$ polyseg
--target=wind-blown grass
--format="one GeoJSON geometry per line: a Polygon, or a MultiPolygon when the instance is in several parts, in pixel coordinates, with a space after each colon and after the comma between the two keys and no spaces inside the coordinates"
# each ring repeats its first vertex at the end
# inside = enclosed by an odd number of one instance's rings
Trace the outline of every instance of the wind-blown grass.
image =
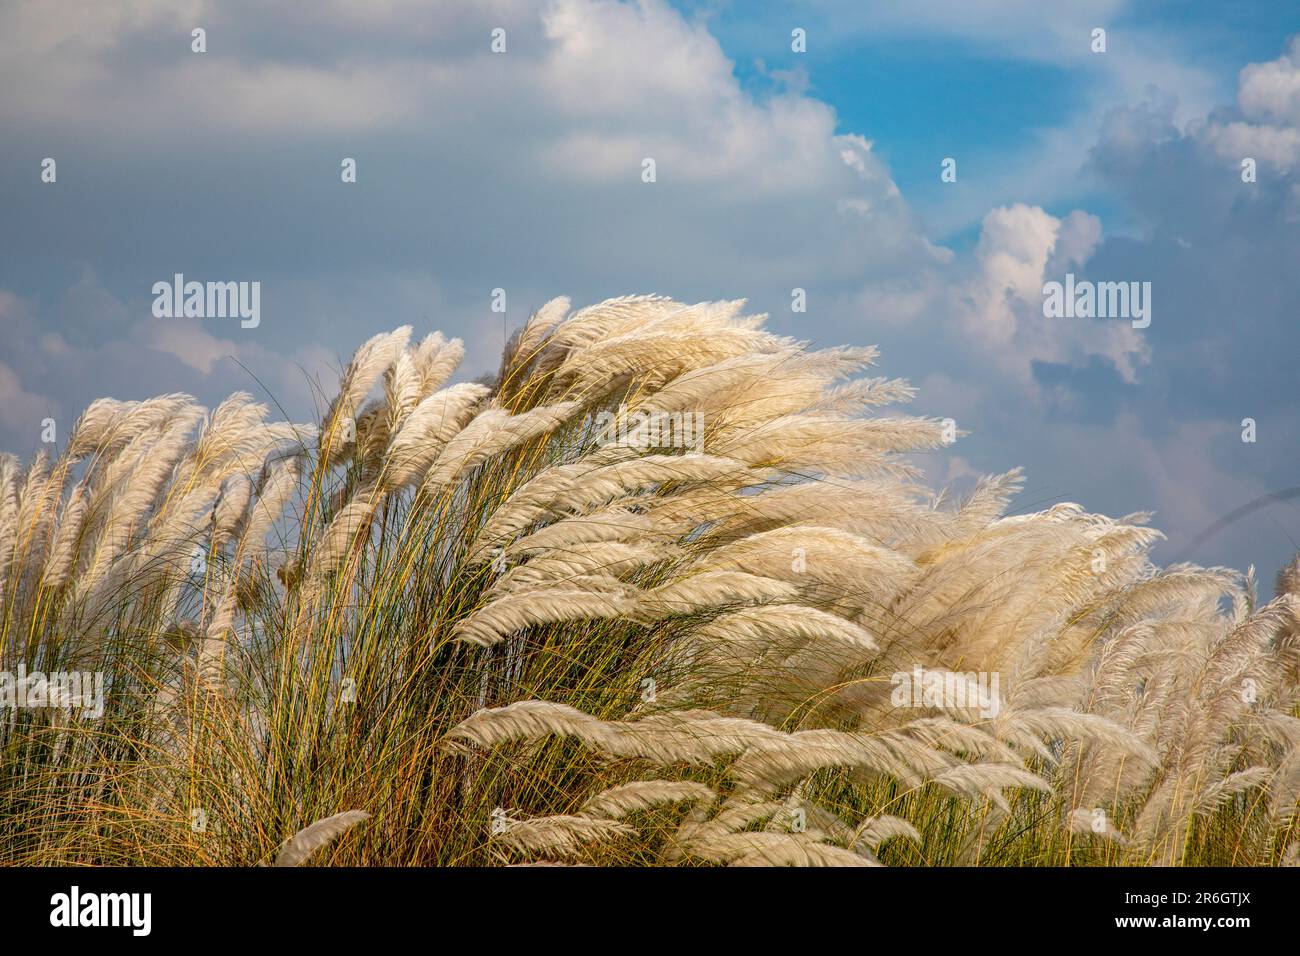
{"type": "Polygon", "coordinates": [[[875,361],[874,349],[815,350],[769,333],[735,301],[687,306],[658,297],[627,297],[570,313],[567,299],[546,304],[511,341],[494,382],[447,386],[464,348],[435,334],[413,345],[409,327],[371,338],[355,355],[319,427],[267,422],[267,408],[239,393],[209,413],[185,395],[91,405],[57,460],[0,458],[0,670],[102,672],[107,694],[101,718],[57,706],[0,710],[0,855],[7,864],[250,864],[314,862],[407,865],[549,862],[670,865],[1203,864],[1268,865],[1294,859],[1300,776],[1300,572],[1285,569],[1274,601],[1258,606],[1252,573],[1151,564],[1145,515],[1112,520],[1071,504],[1006,517],[1020,473],[990,477],[959,502],[929,490],[905,455],[943,444],[942,422],[878,412],[913,395],[904,381],[853,377],[875,361]],[[610,444],[597,420],[643,423],[649,414],[703,416],[702,445],[610,444]],[[920,701],[898,694],[899,674],[947,688],[920,701]]]}

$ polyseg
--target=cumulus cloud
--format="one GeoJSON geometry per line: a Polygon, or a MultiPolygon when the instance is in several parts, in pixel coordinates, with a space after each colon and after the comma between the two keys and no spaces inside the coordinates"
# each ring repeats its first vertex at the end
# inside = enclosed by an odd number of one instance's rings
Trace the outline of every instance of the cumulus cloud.
{"type": "Polygon", "coordinates": [[[1290,42],[1286,51],[1275,60],[1246,66],[1240,73],[1236,103],[1237,115],[1221,112],[1193,128],[1192,136],[1207,145],[1213,152],[1231,162],[1238,162],[1247,156],[1283,174],[1292,171],[1300,160],[1300,36],[1290,42]]]}
{"type": "MultiPolygon", "coordinates": [[[[1123,382],[1134,383],[1151,357],[1150,343],[1124,319],[1065,319],[1044,317],[1044,283],[1061,280],[1068,271],[1078,271],[1081,279],[1087,274],[1084,268],[1102,239],[1101,221],[1095,216],[1077,209],[1058,219],[1038,206],[1015,204],[990,210],[983,219],[978,240],[969,256],[949,257],[939,267],[920,270],[904,283],[894,280],[868,285],[853,300],[867,315],[946,334],[952,345],[945,349],[957,364],[984,373],[994,368],[1001,388],[1016,388],[1019,402],[1041,400],[1041,386],[1034,369],[1045,362],[1083,368],[1100,358],[1123,382]]],[[[1118,281],[1132,276],[1102,276],[1118,281]]]]}
{"type": "Polygon", "coordinates": [[[7,290],[0,290],[0,324],[5,330],[4,353],[0,368],[0,447],[26,454],[39,447],[42,419],[53,416],[63,437],[83,408],[96,398],[107,395],[123,399],[141,399],[168,392],[185,392],[212,406],[235,390],[245,390],[300,413],[311,408],[316,381],[331,385],[340,362],[321,346],[306,343],[284,355],[270,350],[255,341],[226,339],[213,334],[200,319],[155,319],[144,309],[137,315],[105,289],[93,273],[86,273],[49,308],[51,314],[92,301],[105,314],[127,316],[129,324],[118,335],[97,341],[45,329],[42,309],[7,290]]]}
{"type": "Polygon", "coordinates": [[[12,136],[59,157],[59,185],[43,188],[15,156],[0,157],[0,200],[13,226],[0,237],[0,284],[29,301],[33,318],[14,334],[15,370],[28,390],[40,377],[77,371],[68,399],[214,387],[242,362],[289,386],[303,348],[343,357],[369,334],[407,322],[465,337],[471,376],[494,364],[508,329],[556,293],[587,301],[631,291],[657,291],[692,298],[744,295],[789,306],[792,287],[810,288],[820,308],[830,290],[947,261],[949,253],[928,243],[869,139],[838,131],[834,109],[803,92],[746,92],[715,37],[659,0],[460,3],[297,4],[223,3],[84,5],[83,16],[49,17],[34,3],[0,9],[0,119],[12,136]],[[263,322],[257,330],[149,317],[150,288],[178,271],[200,281],[260,280],[263,322]],[[37,283],[30,274],[32,239],[52,252],[37,283]],[[358,159],[358,183],[342,185],[338,165],[344,155],[358,159]],[[208,53],[190,52],[190,29],[206,28],[208,53]],[[505,317],[488,309],[494,287],[509,294],[505,317]],[[490,31],[507,29],[508,53],[491,53],[490,31]],[[640,181],[644,157],[657,160],[658,182],[640,181]]]}
{"type": "MultiPolygon", "coordinates": [[[[515,325],[526,310],[563,291],[579,298],[651,290],[691,297],[746,294],[789,299],[791,287],[841,287],[943,261],[948,254],[929,243],[868,139],[837,131],[836,113],[822,101],[789,90],[760,95],[744,90],[716,39],[659,0],[630,4],[601,0],[422,5],[293,4],[273,7],[236,1],[174,10],[150,3],[49,24],[25,4],[0,13],[0,36],[20,35],[40,19],[36,40],[0,65],[0,118],[14,134],[60,159],[58,191],[34,189],[18,160],[1,158],[0,196],[16,227],[1,249],[17,262],[19,234],[50,236],[65,260],[93,262],[118,299],[135,307],[151,283],[180,270],[201,279],[260,279],[268,315],[257,341],[282,352],[307,339],[341,350],[381,326],[425,318],[484,346],[470,360],[483,365],[496,357],[502,320],[484,309],[494,287],[507,288],[515,325]],[[307,285],[321,298],[365,304],[347,323],[298,294],[307,285]],[[421,280],[438,286],[432,309],[412,303],[405,291],[421,280]],[[190,53],[188,30],[199,22],[209,31],[207,54],[190,53]],[[357,158],[356,186],[338,182],[343,156],[357,158]],[[508,29],[508,53],[490,52],[490,29],[508,29]],[[641,182],[642,159],[657,162],[657,183],[641,182]],[[117,224],[128,224],[131,242],[117,241],[117,224]]],[[[0,271],[0,285],[21,289],[23,277],[0,271]]],[[[68,315],[74,328],[91,319],[68,315]]]]}
{"type": "MultiPolygon", "coordinates": [[[[1125,353],[1129,334],[1115,325],[1109,347],[1041,351],[1033,375],[1049,408],[1048,427],[1037,426],[1031,459],[1043,459],[1039,474],[1066,476],[1085,468],[1105,507],[1123,491],[1136,507],[1155,507],[1171,537],[1166,556],[1219,517],[1259,495],[1296,485],[1294,448],[1300,437],[1300,412],[1294,399],[1295,303],[1300,300],[1300,278],[1293,266],[1300,258],[1300,185],[1293,145],[1300,133],[1295,94],[1300,85],[1300,65],[1294,40],[1280,58],[1241,70],[1236,101],[1185,124],[1177,122],[1174,97],[1156,90],[1146,101],[1111,112],[1090,155],[1091,168],[1114,194],[1123,198],[1135,224],[1126,233],[1096,236],[1089,231],[1076,243],[1075,272],[1090,278],[1144,280],[1153,283],[1153,324],[1138,334],[1139,351],[1125,353]],[[1242,442],[1241,421],[1253,417],[1264,431],[1255,443],[1242,442]],[[1248,155],[1259,161],[1257,182],[1243,182],[1241,160],[1248,155]],[[1108,373],[1097,357],[1105,357],[1121,375],[1108,373]],[[1126,368],[1120,359],[1127,353],[1139,363],[1126,368]]],[[[1207,542],[1192,559],[1277,567],[1295,551],[1282,523],[1291,516],[1283,504],[1259,513],[1207,542]]],[[[1015,418],[986,397],[987,422],[998,432],[1015,433],[1015,418]]]]}
{"type": "Polygon", "coordinates": [[[35,434],[43,417],[48,413],[53,404],[51,400],[24,390],[16,371],[0,361],[0,423],[17,432],[35,434]]]}
{"type": "Polygon", "coordinates": [[[984,471],[1025,464],[1030,482],[1020,508],[1071,499],[1113,513],[1150,508],[1170,539],[1158,555],[1242,566],[1254,562],[1267,574],[1294,554],[1294,512],[1286,503],[1259,510],[1184,555],[1183,547],[1225,514],[1261,495],[1297,485],[1294,448],[1300,440],[1300,412],[1294,399],[1295,303],[1300,300],[1300,232],[1300,185],[1294,144],[1300,135],[1294,104],[1300,71],[1294,40],[1280,58],[1242,69],[1235,101],[1181,123],[1176,97],[1160,90],[1108,114],[1089,153],[1088,167],[1131,217],[1123,229],[1104,228],[1100,218],[1080,210],[1059,216],[1027,203],[999,206],[986,214],[971,252],[954,257],[949,265],[862,289],[855,302],[879,315],[900,315],[887,360],[935,369],[920,381],[919,407],[930,414],[951,415],[972,435],[957,447],[964,465],[936,462],[934,474],[961,481],[969,467],[984,471]],[[1080,280],[1152,282],[1152,325],[1143,331],[1114,320],[1045,320],[1041,285],[1070,271],[1080,280]],[[1259,161],[1257,182],[1242,182],[1241,160],[1248,155],[1259,161]],[[1255,443],[1242,442],[1242,422],[1249,416],[1261,430],[1255,443]],[[932,333],[921,348],[911,337],[918,328],[932,333]]]}
{"type": "Polygon", "coordinates": [[[1293,38],[1284,54],[1275,60],[1246,66],[1241,72],[1239,79],[1238,103],[1245,116],[1290,127],[1300,126],[1300,38],[1293,38]]]}

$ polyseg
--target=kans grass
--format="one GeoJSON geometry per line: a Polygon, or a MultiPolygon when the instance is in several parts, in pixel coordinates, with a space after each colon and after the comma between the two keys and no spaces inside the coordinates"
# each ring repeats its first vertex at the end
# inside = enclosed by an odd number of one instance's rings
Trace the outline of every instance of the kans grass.
{"type": "Polygon", "coordinates": [[[185,395],[91,405],[56,458],[0,459],[0,662],[14,706],[0,706],[0,860],[8,864],[251,865],[273,863],[440,865],[551,862],[633,865],[1275,865],[1295,861],[1300,770],[1300,572],[1283,569],[1274,601],[1258,603],[1253,572],[1151,564],[1145,514],[1109,519],[1072,504],[1006,517],[1021,480],[1017,470],[984,480],[962,501],[929,490],[905,456],[944,445],[946,423],[881,411],[913,396],[905,381],[855,377],[876,358],[872,348],[820,349],[768,333],[734,301],[686,306],[660,297],[628,297],[571,312],[565,298],[546,304],[511,341],[494,381],[447,386],[464,349],[436,334],[412,343],[408,326],[373,338],[356,353],[318,426],[267,422],[267,408],[238,393],[209,413],[185,395]],[[60,685],[31,672],[102,674],[104,711],[98,718],[60,685]],[[676,442],[644,425],[703,421],[702,441],[676,442]]]}

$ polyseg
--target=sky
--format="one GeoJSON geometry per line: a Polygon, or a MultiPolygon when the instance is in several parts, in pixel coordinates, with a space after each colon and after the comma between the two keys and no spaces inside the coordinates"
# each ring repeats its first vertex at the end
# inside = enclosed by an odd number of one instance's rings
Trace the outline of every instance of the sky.
{"type": "Polygon", "coordinates": [[[1300,91],[1300,6],[1290,3],[973,0],[717,2],[311,0],[270,5],[252,0],[47,0],[0,3],[0,449],[30,456],[54,419],[60,444],[88,401],[184,391],[211,405],[242,388],[306,421],[354,348],[372,334],[404,324],[465,339],[464,379],[494,368],[507,332],[558,294],[584,305],[614,295],[653,291],[687,301],[745,297],[775,331],[822,345],[879,344],[879,374],[907,378],[920,389],[913,411],[953,419],[966,437],[922,461],[932,484],[960,491],[981,475],[1026,468],[1020,513],[1071,500],[1114,517],[1147,510],[1167,536],[1155,559],[1258,569],[1263,591],[1300,545],[1300,448],[1296,321],[1300,301],[1300,91]],[[178,273],[197,281],[259,281],[260,320],[155,317],[153,285],[178,273]],[[1150,320],[1046,317],[1045,283],[1150,282],[1150,320]],[[356,160],[356,182],[343,182],[343,159],[356,160]],[[505,315],[492,311],[495,289],[505,289],[505,315]],[[807,311],[793,311],[793,289],[804,289],[807,311]]]}

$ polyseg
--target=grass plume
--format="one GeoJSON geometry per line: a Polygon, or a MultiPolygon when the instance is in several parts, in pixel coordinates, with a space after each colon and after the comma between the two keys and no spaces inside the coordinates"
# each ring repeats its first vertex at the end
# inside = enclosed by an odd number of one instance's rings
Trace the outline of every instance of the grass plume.
{"type": "Polygon", "coordinates": [[[942,423],[877,410],[912,398],[905,381],[854,377],[875,362],[873,349],[822,349],[772,334],[738,302],[685,304],[634,295],[571,311],[565,298],[546,304],[512,340],[492,383],[446,385],[465,349],[436,333],[413,345],[409,326],[373,337],[356,353],[319,425],[268,422],[266,408],[240,393],[209,413],[186,395],[90,405],[57,460],[0,458],[0,672],[27,674],[22,705],[0,709],[0,861],[11,864],[341,864],[436,865],[542,862],[663,865],[1274,864],[1295,858],[1300,777],[1300,571],[1283,569],[1276,599],[1259,606],[1252,572],[1152,564],[1145,515],[1111,519],[1070,504],[1008,517],[1020,472],[986,478],[962,501],[929,490],[907,454],[941,445],[942,423]],[[59,705],[49,675],[75,671],[103,675],[103,715],[59,705]],[[646,424],[702,420],[699,440],[677,445],[646,424]],[[636,441],[612,444],[600,421],[631,425],[636,441]],[[918,682],[925,694],[900,696],[900,680],[918,682]]]}

